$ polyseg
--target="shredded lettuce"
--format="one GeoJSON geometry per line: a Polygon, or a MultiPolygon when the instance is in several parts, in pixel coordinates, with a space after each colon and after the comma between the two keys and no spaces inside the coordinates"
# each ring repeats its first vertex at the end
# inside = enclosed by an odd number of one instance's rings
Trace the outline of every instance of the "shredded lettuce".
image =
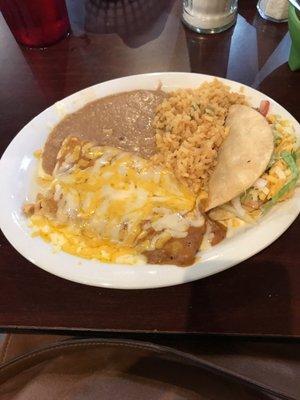
{"type": "Polygon", "coordinates": [[[255,222],[255,220],[247,213],[243,216],[237,213],[236,209],[231,205],[227,203],[223,205],[222,204],[221,209],[222,209],[226,211],[231,213],[232,214],[236,217],[245,222],[249,224],[254,224],[255,222]]]}
{"type": "Polygon", "coordinates": [[[295,154],[285,151],[281,153],[282,160],[283,159],[290,169],[292,173],[293,177],[299,176],[299,171],[296,162],[296,158],[295,154]]]}
{"type": "Polygon", "coordinates": [[[270,159],[269,163],[267,167],[267,170],[269,170],[275,163],[278,159],[278,156],[274,153],[276,152],[273,152],[270,159]]]}
{"type": "Polygon", "coordinates": [[[299,178],[299,170],[296,163],[296,156],[293,154],[286,151],[285,151],[281,153],[281,157],[285,162],[289,168],[292,174],[292,176],[288,183],[285,184],[269,201],[262,206],[262,209],[264,213],[265,213],[283,197],[295,187],[299,178]]]}
{"type": "Polygon", "coordinates": [[[300,147],[292,153],[292,155],[294,159],[296,162],[297,163],[300,159],[300,147]]]}

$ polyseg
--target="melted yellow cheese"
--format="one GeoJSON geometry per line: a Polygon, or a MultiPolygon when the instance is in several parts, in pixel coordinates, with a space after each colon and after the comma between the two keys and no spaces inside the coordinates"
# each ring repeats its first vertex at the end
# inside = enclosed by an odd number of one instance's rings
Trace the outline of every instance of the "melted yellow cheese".
{"type": "MultiPolygon", "coordinates": [[[[55,249],[64,251],[85,258],[111,262],[133,263],[145,261],[142,252],[160,247],[171,237],[185,237],[190,226],[201,226],[203,217],[194,211],[196,200],[193,194],[184,186],[178,182],[172,173],[155,166],[149,161],[114,148],[98,147],[94,150],[91,146],[86,148],[91,158],[80,159],[78,148],[71,155],[61,150],[59,159],[52,178],[43,180],[43,195],[57,204],[57,212],[48,214],[40,211],[31,217],[31,224],[35,235],[39,235],[45,240],[52,243],[55,249]],[[150,230],[155,233],[151,237],[147,234],[150,230]]],[[[41,173],[40,180],[45,177],[41,173]]]]}

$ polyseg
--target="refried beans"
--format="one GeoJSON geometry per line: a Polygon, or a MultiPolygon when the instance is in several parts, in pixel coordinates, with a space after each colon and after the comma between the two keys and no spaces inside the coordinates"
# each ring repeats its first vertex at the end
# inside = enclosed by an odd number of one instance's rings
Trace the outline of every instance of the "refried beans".
{"type": "Polygon", "coordinates": [[[120,148],[147,158],[153,155],[156,147],[155,138],[155,131],[152,124],[155,113],[157,107],[168,94],[160,90],[153,91],[147,90],[135,90],[137,91],[126,92],[102,98],[89,103],[82,108],[75,112],[66,116],[53,130],[50,134],[44,147],[42,165],[45,172],[51,175],[55,165],[58,152],[64,139],[69,136],[77,137],[82,140],[87,140],[99,145],[105,145],[120,148]]]}

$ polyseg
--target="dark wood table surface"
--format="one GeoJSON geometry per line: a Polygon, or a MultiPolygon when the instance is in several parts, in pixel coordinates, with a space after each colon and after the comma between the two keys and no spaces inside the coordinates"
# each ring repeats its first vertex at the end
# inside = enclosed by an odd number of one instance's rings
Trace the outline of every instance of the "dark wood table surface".
{"type": "MultiPolygon", "coordinates": [[[[291,72],[287,64],[290,42],[286,24],[274,24],[263,21],[257,14],[254,0],[241,0],[238,20],[235,27],[222,34],[211,36],[199,36],[184,28],[180,21],[180,2],[172,0],[129,0],[109,2],[96,0],[68,2],[73,31],[70,37],[45,50],[32,50],[18,47],[0,13],[0,144],[2,153],[19,130],[36,115],[55,102],[83,88],[110,79],[133,74],[158,71],[189,71],[226,77],[255,87],[273,98],[289,110],[296,118],[300,119],[300,74],[291,72]]],[[[152,290],[111,290],[80,285],[53,276],[37,268],[18,254],[2,235],[0,245],[0,326],[3,330],[16,329],[118,331],[213,333],[226,334],[300,336],[300,223],[299,218],[283,236],[265,250],[241,264],[218,275],[184,285],[152,290]]]]}

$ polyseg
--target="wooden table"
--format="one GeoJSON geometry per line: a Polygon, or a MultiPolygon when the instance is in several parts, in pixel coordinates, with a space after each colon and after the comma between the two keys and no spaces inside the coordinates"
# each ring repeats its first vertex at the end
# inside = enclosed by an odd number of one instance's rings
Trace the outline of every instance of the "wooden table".
{"type": "MultiPolygon", "coordinates": [[[[184,28],[180,21],[180,2],[172,0],[139,0],[111,2],[109,11],[105,1],[89,0],[84,7],[80,1],[72,2],[73,8],[69,10],[73,28],[72,36],[45,50],[25,49],[17,46],[0,13],[0,144],[2,152],[21,128],[36,115],[56,101],[88,86],[110,79],[133,74],[157,71],[189,71],[213,74],[235,80],[257,88],[278,101],[300,120],[300,74],[290,72],[287,63],[290,42],[286,24],[274,24],[263,21],[257,14],[254,0],[241,0],[237,25],[223,34],[212,36],[199,36],[184,28]]],[[[46,273],[33,265],[16,252],[2,235],[0,246],[0,325],[3,329],[88,330],[176,332],[300,336],[300,223],[298,219],[283,236],[265,250],[243,263],[227,271],[200,281],[164,289],[127,291],[95,288],[69,282],[46,273]]]]}

